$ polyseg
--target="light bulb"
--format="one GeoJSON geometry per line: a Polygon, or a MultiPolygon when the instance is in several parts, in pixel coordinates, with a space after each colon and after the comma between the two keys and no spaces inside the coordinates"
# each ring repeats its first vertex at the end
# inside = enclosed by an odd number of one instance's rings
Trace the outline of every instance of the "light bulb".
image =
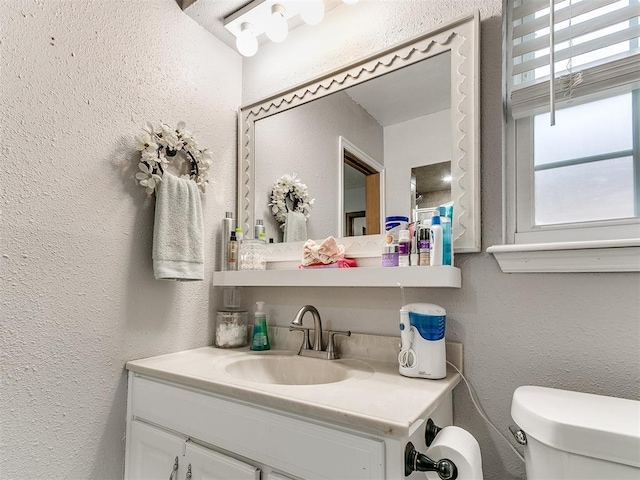
{"type": "Polygon", "coordinates": [[[241,30],[240,34],[236,37],[236,47],[240,54],[246,57],[251,57],[257,52],[258,48],[258,42],[256,37],[254,34],[253,26],[249,22],[245,22],[241,24],[241,30]]]}
{"type": "Polygon", "coordinates": [[[301,5],[300,15],[304,22],[309,25],[314,25],[319,24],[322,20],[324,16],[325,8],[323,0],[302,0],[300,5],[301,5]]]}
{"type": "Polygon", "coordinates": [[[356,3],[360,0],[342,0],[343,2],[343,3],[351,5],[356,3]]]}
{"type": "Polygon", "coordinates": [[[272,12],[267,24],[266,33],[267,37],[274,42],[281,42],[288,36],[288,25],[284,15],[285,10],[283,6],[279,4],[274,4],[272,7],[272,12]]]}

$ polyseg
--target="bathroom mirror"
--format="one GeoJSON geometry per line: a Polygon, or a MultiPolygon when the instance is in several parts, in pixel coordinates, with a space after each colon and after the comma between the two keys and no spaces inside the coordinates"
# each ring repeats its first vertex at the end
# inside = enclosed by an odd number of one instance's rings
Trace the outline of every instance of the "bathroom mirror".
{"type": "MultiPolygon", "coordinates": [[[[412,190],[412,179],[422,176],[420,168],[447,163],[450,173],[450,198],[454,205],[454,244],[457,252],[471,252],[480,250],[480,221],[478,123],[479,114],[478,53],[479,17],[473,13],[401,44],[244,107],[240,111],[238,178],[238,224],[251,235],[256,218],[262,218],[274,233],[278,227],[268,207],[270,187],[284,173],[295,174],[309,187],[309,196],[316,199],[308,224],[309,238],[320,239],[330,235],[345,237],[341,240],[355,256],[379,256],[383,238],[381,234],[346,237],[367,232],[362,211],[355,207],[344,210],[347,193],[342,194],[346,177],[343,161],[344,144],[352,145],[366,154],[382,167],[384,180],[380,182],[380,224],[383,229],[384,215],[411,215],[418,196],[412,190]],[[421,111],[393,122],[378,119],[375,112],[382,110],[407,116],[407,110],[421,103],[420,97],[436,89],[428,84],[430,65],[450,94],[436,94],[435,99],[447,98],[446,105],[431,112],[421,111]],[[365,92],[379,82],[401,90],[406,79],[412,76],[418,90],[404,98],[405,105],[395,98],[390,105],[376,105],[374,101],[394,98],[377,91],[365,92]],[[327,128],[348,115],[349,123],[333,130],[327,128]],[[416,72],[413,76],[404,75],[412,70],[416,72]],[[403,128],[395,128],[397,123],[404,123],[403,128]],[[395,145],[394,154],[387,151],[395,145]],[[362,120],[355,129],[356,119],[362,120]]],[[[276,244],[272,249],[271,261],[299,257],[300,244],[276,244]]]]}

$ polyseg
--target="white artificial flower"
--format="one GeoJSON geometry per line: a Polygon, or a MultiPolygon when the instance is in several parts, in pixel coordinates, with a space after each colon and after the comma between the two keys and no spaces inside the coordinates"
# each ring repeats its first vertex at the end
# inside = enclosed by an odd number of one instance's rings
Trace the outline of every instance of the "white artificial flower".
{"type": "Polygon", "coordinates": [[[157,161],[158,163],[158,153],[156,148],[156,150],[144,149],[141,153],[141,160],[150,164],[153,166],[157,161]]]}
{"type": "Polygon", "coordinates": [[[178,149],[182,147],[183,143],[178,137],[178,132],[174,129],[165,124],[161,124],[162,133],[162,137],[164,142],[166,147],[167,146],[174,149],[178,149]]]}
{"type": "Polygon", "coordinates": [[[157,149],[157,145],[151,135],[149,135],[145,130],[145,132],[135,137],[136,147],[137,150],[142,151],[148,149],[153,150],[157,149]]]}
{"type": "Polygon", "coordinates": [[[146,187],[146,193],[153,193],[155,186],[161,182],[161,177],[153,172],[153,168],[148,166],[144,163],[140,162],[138,166],[141,171],[136,173],[135,177],[139,180],[139,185],[146,187]]]}
{"type": "Polygon", "coordinates": [[[146,133],[148,133],[153,139],[161,130],[157,127],[155,127],[152,123],[148,122],[147,123],[143,129],[146,133]]]}

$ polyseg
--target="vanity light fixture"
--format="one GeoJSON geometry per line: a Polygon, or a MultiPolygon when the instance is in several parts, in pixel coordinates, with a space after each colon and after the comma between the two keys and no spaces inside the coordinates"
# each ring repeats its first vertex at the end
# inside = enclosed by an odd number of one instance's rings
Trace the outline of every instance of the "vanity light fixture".
{"type": "MultiPolygon", "coordinates": [[[[298,15],[307,25],[315,25],[323,21],[325,10],[325,0],[253,0],[239,10],[224,18],[223,22],[226,29],[236,37],[236,47],[243,56],[250,57],[256,53],[258,46],[258,39],[264,32],[270,40],[276,42],[281,42],[287,37],[289,29],[289,21],[298,15]]],[[[359,0],[342,0],[346,4],[353,4],[359,0]]]]}
{"type": "Polygon", "coordinates": [[[243,22],[240,27],[240,32],[236,39],[236,48],[243,56],[247,57],[251,57],[257,52],[258,48],[258,42],[256,37],[254,33],[254,29],[253,25],[247,22],[243,22]]]}
{"type": "Polygon", "coordinates": [[[316,25],[320,23],[324,17],[325,9],[323,0],[307,0],[301,3],[301,8],[300,15],[302,19],[306,24],[311,25],[316,25]]]}
{"type": "Polygon", "coordinates": [[[446,175],[448,176],[443,176],[442,179],[443,182],[449,182],[449,184],[452,180],[452,176],[450,175],[446,175]]]}
{"type": "Polygon", "coordinates": [[[285,15],[285,8],[280,4],[272,4],[271,10],[271,14],[267,22],[266,33],[267,37],[274,42],[278,43],[286,39],[288,32],[288,24],[285,15]]]}

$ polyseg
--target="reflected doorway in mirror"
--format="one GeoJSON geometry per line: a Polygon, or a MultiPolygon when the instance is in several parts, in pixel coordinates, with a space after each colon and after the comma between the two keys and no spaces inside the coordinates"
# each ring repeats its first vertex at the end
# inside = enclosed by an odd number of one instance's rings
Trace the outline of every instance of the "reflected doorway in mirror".
{"type": "Polygon", "coordinates": [[[339,198],[338,205],[339,209],[338,214],[341,219],[339,227],[339,236],[352,236],[375,235],[381,233],[385,210],[385,167],[344,137],[339,136],[338,167],[339,175],[338,184],[339,198]]]}
{"type": "Polygon", "coordinates": [[[442,162],[413,168],[411,170],[412,210],[434,208],[452,201],[451,190],[451,161],[442,162]]]}

